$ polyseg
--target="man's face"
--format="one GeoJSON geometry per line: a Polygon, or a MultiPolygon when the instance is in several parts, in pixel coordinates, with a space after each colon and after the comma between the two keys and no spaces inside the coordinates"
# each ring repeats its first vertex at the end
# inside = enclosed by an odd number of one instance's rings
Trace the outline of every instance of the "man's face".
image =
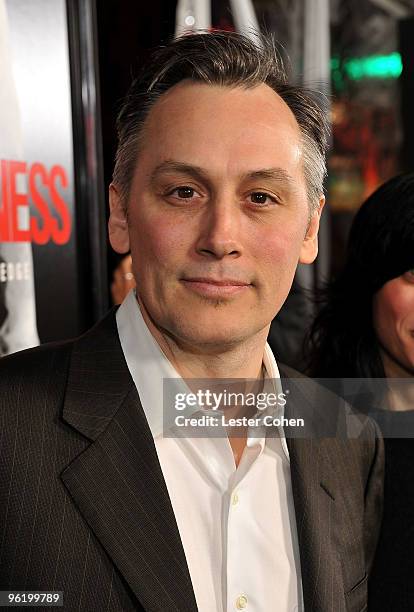
{"type": "Polygon", "coordinates": [[[278,95],[264,84],[251,89],[213,86],[185,81],[172,88],[157,101],[146,120],[141,146],[127,204],[128,222],[126,227],[123,209],[116,187],[112,185],[110,231],[112,246],[119,251],[131,249],[138,296],[154,324],[183,344],[194,347],[231,346],[258,335],[266,335],[269,324],[285,300],[290,288],[298,260],[309,263],[316,257],[319,213],[315,213],[309,224],[309,209],[303,172],[299,127],[291,111],[278,95]]]}

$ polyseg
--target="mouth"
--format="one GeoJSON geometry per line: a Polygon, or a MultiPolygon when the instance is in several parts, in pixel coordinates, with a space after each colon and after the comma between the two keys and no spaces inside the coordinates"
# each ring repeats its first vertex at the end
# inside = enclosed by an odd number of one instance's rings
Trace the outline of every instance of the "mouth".
{"type": "Polygon", "coordinates": [[[186,288],[199,294],[208,297],[222,297],[231,296],[242,293],[252,288],[252,284],[235,279],[216,279],[200,277],[196,277],[194,278],[189,278],[181,279],[181,281],[186,288]]]}

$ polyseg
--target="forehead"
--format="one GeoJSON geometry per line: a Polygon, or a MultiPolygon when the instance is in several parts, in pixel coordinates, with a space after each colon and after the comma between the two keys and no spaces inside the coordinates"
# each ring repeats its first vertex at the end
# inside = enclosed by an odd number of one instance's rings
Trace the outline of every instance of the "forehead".
{"type": "Polygon", "coordinates": [[[271,88],[264,84],[251,88],[219,86],[183,81],[163,94],[151,109],[146,120],[142,136],[138,165],[150,166],[161,163],[165,159],[173,159],[203,167],[214,173],[242,173],[264,167],[281,167],[293,176],[301,171],[301,137],[299,127],[293,114],[284,101],[271,88]]]}

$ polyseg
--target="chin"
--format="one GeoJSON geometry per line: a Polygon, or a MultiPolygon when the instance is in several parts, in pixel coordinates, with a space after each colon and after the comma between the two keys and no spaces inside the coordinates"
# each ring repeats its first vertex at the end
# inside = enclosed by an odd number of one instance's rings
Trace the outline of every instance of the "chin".
{"type": "Polygon", "coordinates": [[[252,336],[253,332],[239,327],[232,327],[230,323],[220,325],[211,320],[207,325],[199,320],[192,323],[187,320],[184,324],[182,321],[177,325],[170,327],[170,333],[182,342],[191,346],[207,349],[210,347],[213,350],[219,348],[231,347],[239,343],[252,336]]]}

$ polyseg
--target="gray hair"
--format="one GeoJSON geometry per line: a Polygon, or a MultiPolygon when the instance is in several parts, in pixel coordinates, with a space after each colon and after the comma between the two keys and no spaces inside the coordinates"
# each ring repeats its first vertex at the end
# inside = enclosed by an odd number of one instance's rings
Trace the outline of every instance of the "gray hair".
{"type": "Polygon", "coordinates": [[[160,96],[182,80],[188,79],[206,84],[250,88],[262,84],[268,85],[282,98],[294,115],[299,126],[302,138],[303,168],[311,212],[316,207],[323,190],[323,185],[326,174],[326,154],[329,137],[329,122],[325,99],[322,95],[300,86],[290,84],[282,60],[272,37],[257,37],[257,41],[235,32],[213,32],[188,35],[176,39],[155,51],[140,77],[134,80],[125,99],[117,119],[118,144],[113,179],[120,191],[122,198],[126,203],[135,168],[143,126],[149,112],[160,96]]]}

